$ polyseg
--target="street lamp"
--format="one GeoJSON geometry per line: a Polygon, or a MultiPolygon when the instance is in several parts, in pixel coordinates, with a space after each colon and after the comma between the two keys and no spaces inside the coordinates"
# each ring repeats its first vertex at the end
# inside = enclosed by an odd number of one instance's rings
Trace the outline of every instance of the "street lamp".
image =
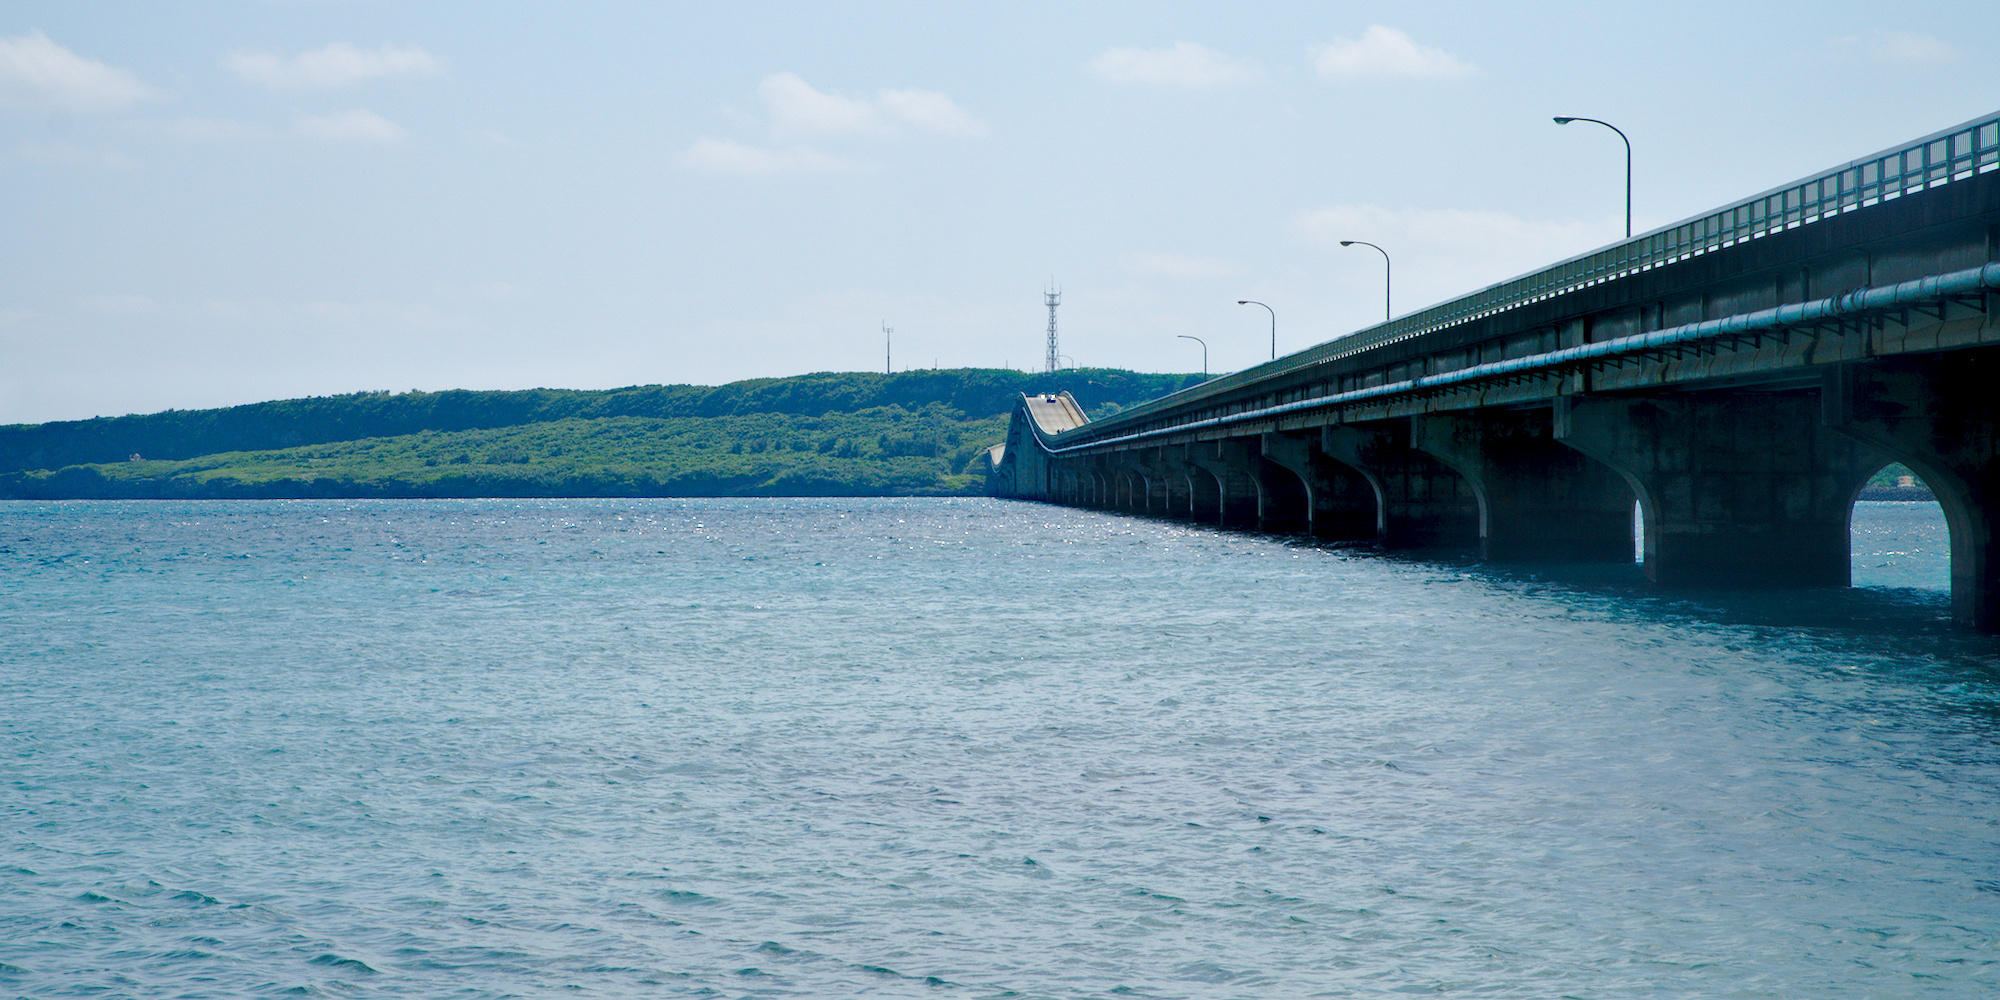
{"type": "Polygon", "coordinates": [[[1632,152],[1629,138],[1621,130],[1607,122],[1596,119],[1576,117],[1556,117],[1552,119],[1556,124],[1565,125],[1574,121],[1583,121],[1602,125],[1618,133],[1626,146],[1626,238],[1630,239],[1632,235],[1632,152]]]}
{"type": "Polygon", "coordinates": [[[1275,311],[1265,303],[1254,300],[1237,300],[1238,305],[1253,304],[1264,307],[1271,315],[1271,358],[1275,361],[1275,311]]]}
{"type": "Polygon", "coordinates": [[[1373,248],[1383,255],[1385,262],[1385,323],[1391,318],[1391,287],[1392,271],[1390,259],[1386,250],[1372,243],[1361,241],[1344,240],[1339,243],[1343,246],[1361,245],[1373,248]]]}
{"type": "Polygon", "coordinates": [[[1189,339],[1195,341],[1202,346],[1203,358],[1203,375],[1205,381],[1208,373],[1207,356],[1207,349],[1205,341],[1200,338],[1188,335],[1176,335],[1180,339],[1189,339]]]}

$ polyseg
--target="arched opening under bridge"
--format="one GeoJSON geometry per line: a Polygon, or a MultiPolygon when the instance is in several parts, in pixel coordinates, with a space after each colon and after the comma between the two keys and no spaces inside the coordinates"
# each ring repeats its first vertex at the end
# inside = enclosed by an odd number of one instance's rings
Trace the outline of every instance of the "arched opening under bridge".
{"type": "Polygon", "coordinates": [[[1860,486],[1850,509],[1849,528],[1852,586],[1949,592],[1951,584],[1952,531],[1943,506],[1922,475],[1902,463],[1888,463],[1860,486]]]}

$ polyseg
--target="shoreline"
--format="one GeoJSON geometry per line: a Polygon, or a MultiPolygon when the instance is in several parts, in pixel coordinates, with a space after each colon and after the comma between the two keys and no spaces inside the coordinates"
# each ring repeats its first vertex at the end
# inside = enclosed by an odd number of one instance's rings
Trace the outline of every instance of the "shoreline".
{"type": "Polygon", "coordinates": [[[1936,502],[1936,498],[1931,490],[1923,486],[1868,485],[1862,488],[1855,499],[1859,501],[1900,501],[1913,502],[1917,501],[1936,502]]]}

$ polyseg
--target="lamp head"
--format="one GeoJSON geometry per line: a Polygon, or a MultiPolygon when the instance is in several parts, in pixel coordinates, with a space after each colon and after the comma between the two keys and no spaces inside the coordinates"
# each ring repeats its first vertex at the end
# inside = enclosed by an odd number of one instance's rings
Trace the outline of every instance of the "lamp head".
{"type": "Polygon", "coordinates": [[[1578,119],[1571,117],[1556,117],[1552,119],[1557,125],[1566,125],[1578,119]]]}
{"type": "Polygon", "coordinates": [[[1340,246],[1349,246],[1354,245],[1354,241],[1340,241],[1340,246]]]}
{"type": "Polygon", "coordinates": [[[1249,304],[1249,300],[1237,300],[1237,304],[1241,305],[1242,304],[1249,304]]]}

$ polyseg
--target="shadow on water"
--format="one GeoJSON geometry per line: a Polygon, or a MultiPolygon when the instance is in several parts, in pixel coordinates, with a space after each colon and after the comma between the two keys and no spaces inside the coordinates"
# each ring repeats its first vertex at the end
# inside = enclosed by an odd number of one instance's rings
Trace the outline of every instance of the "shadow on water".
{"type": "Polygon", "coordinates": [[[1727,586],[1662,589],[1646,579],[1642,565],[1589,563],[1510,565],[1481,563],[1469,551],[1386,552],[1369,545],[1294,540],[1291,544],[1339,551],[1357,557],[1449,569],[1495,590],[1526,598],[1545,599],[1620,620],[1711,632],[1747,632],[1745,639],[1813,649],[1844,665],[1876,664],[1907,676],[1910,669],[1933,671],[1932,682],[2000,685],[2000,636],[1977,633],[1952,621],[1949,590],[1949,542],[1942,514],[1935,503],[1863,502],[1855,506],[1851,530],[1853,587],[1750,589],[1727,586]]]}

